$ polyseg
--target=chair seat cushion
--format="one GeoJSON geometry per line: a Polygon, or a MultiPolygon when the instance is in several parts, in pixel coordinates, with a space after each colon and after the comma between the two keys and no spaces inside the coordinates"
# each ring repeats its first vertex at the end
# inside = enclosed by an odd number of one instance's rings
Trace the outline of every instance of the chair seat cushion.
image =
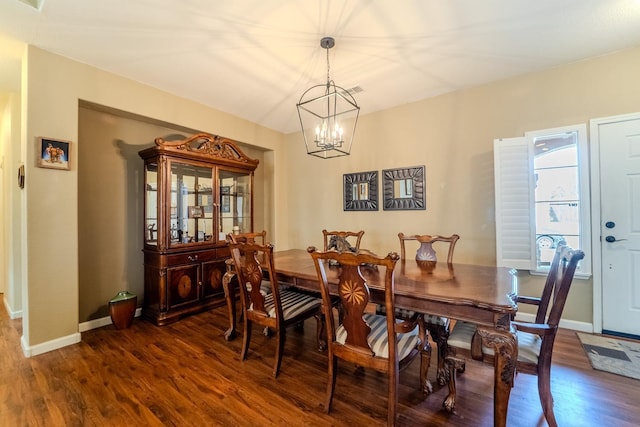
{"type": "Polygon", "coordinates": [[[435,325],[442,326],[446,329],[448,329],[450,324],[450,319],[446,317],[438,316],[436,315],[424,314],[424,319],[427,324],[431,324],[435,325]]]}
{"type": "MultiPolygon", "coordinates": [[[[370,327],[371,331],[368,337],[368,344],[377,357],[385,358],[389,357],[389,347],[387,330],[386,325],[386,317],[381,315],[366,313],[362,317],[370,327]]],[[[397,345],[398,343],[398,360],[402,360],[420,343],[420,339],[418,335],[418,327],[408,333],[398,334],[397,345]]],[[[341,344],[346,343],[347,331],[341,324],[336,330],[336,341],[341,344]]],[[[403,319],[396,319],[396,323],[402,323],[403,319]]]]}
{"type": "MultiPolygon", "coordinates": [[[[518,361],[533,364],[537,364],[542,342],[542,338],[537,335],[521,331],[517,331],[518,349],[518,361]]],[[[472,338],[476,331],[477,325],[469,322],[457,321],[450,334],[448,340],[448,346],[470,350],[472,338]]],[[[482,350],[483,354],[494,356],[494,348],[483,346],[482,350]]]]}
{"type": "MultiPolygon", "coordinates": [[[[271,293],[271,288],[270,281],[268,280],[262,280],[260,288],[260,291],[263,296],[265,296],[271,293]]],[[[251,289],[251,284],[247,282],[247,289],[250,293],[251,289]]]]}
{"type": "MultiPolygon", "coordinates": [[[[280,290],[280,298],[282,305],[283,315],[285,320],[295,317],[300,314],[313,309],[320,309],[322,301],[321,299],[301,292],[287,289],[280,290]]],[[[273,299],[273,294],[269,293],[265,298],[265,310],[270,317],[276,317],[276,311],[273,299]]]]}
{"type": "MultiPolygon", "coordinates": [[[[423,314],[424,319],[427,324],[435,325],[445,327],[443,328],[448,329],[450,324],[450,319],[445,317],[435,315],[427,314],[423,314]]],[[[401,319],[409,319],[413,317],[416,312],[408,309],[395,308],[395,317],[401,319]]],[[[386,311],[386,306],[378,304],[376,308],[376,314],[385,315],[386,311]]]]}

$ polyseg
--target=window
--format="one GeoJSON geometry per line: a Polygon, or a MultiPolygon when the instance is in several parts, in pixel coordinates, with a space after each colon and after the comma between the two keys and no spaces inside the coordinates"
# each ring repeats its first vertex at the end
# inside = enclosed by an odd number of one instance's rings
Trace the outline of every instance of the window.
{"type": "MultiPolygon", "coordinates": [[[[558,243],[564,240],[572,247],[590,253],[589,189],[588,182],[588,157],[585,124],[567,127],[527,132],[524,137],[496,140],[494,146],[496,205],[496,241],[498,265],[528,270],[534,273],[547,273],[558,243]]],[[[576,274],[583,277],[590,275],[590,262],[586,256],[581,263],[576,274]]]]}

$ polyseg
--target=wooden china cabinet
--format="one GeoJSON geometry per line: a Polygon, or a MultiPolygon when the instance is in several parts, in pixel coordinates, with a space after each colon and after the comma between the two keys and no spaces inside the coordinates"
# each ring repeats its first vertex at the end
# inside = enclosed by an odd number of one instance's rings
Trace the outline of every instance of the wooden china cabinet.
{"type": "Polygon", "coordinates": [[[223,276],[226,271],[225,260],[231,256],[224,237],[231,232],[251,232],[253,228],[253,179],[258,160],[248,158],[238,147],[234,141],[210,134],[198,134],[183,140],[171,142],[157,137],[154,147],[140,151],[139,155],[144,161],[144,290],[143,316],[159,325],[165,325],[185,316],[224,304],[223,276]]]}

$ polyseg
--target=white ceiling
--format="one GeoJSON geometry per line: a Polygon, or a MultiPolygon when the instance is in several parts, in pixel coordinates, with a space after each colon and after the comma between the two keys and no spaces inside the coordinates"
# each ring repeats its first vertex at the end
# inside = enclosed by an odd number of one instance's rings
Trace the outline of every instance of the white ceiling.
{"type": "MultiPolygon", "coordinates": [[[[337,45],[330,50],[331,78],[342,88],[362,87],[363,91],[355,96],[364,114],[460,89],[552,67],[640,45],[640,0],[225,0],[0,0],[0,35],[29,43],[41,48],[219,109],[281,132],[295,132],[299,125],[295,105],[306,88],[326,81],[326,51],[319,45],[322,36],[334,36],[337,45]],[[41,3],[40,11],[24,3],[41,3]]],[[[18,78],[10,72],[20,65],[11,55],[11,47],[4,41],[0,47],[0,85],[15,84],[18,78]]]]}

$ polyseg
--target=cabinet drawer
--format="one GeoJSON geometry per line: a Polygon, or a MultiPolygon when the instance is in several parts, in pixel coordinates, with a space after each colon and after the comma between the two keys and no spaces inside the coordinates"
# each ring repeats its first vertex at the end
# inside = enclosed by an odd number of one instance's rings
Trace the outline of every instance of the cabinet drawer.
{"type": "Polygon", "coordinates": [[[216,259],[216,250],[207,250],[209,251],[191,252],[179,254],[168,255],[167,259],[168,265],[176,265],[192,263],[197,262],[204,262],[216,259]]]}
{"type": "Polygon", "coordinates": [[[228,246],[223,246],[225,247],[218,248],[216,251],[217,258],[230,258],[230,250],[228,246]]]}

